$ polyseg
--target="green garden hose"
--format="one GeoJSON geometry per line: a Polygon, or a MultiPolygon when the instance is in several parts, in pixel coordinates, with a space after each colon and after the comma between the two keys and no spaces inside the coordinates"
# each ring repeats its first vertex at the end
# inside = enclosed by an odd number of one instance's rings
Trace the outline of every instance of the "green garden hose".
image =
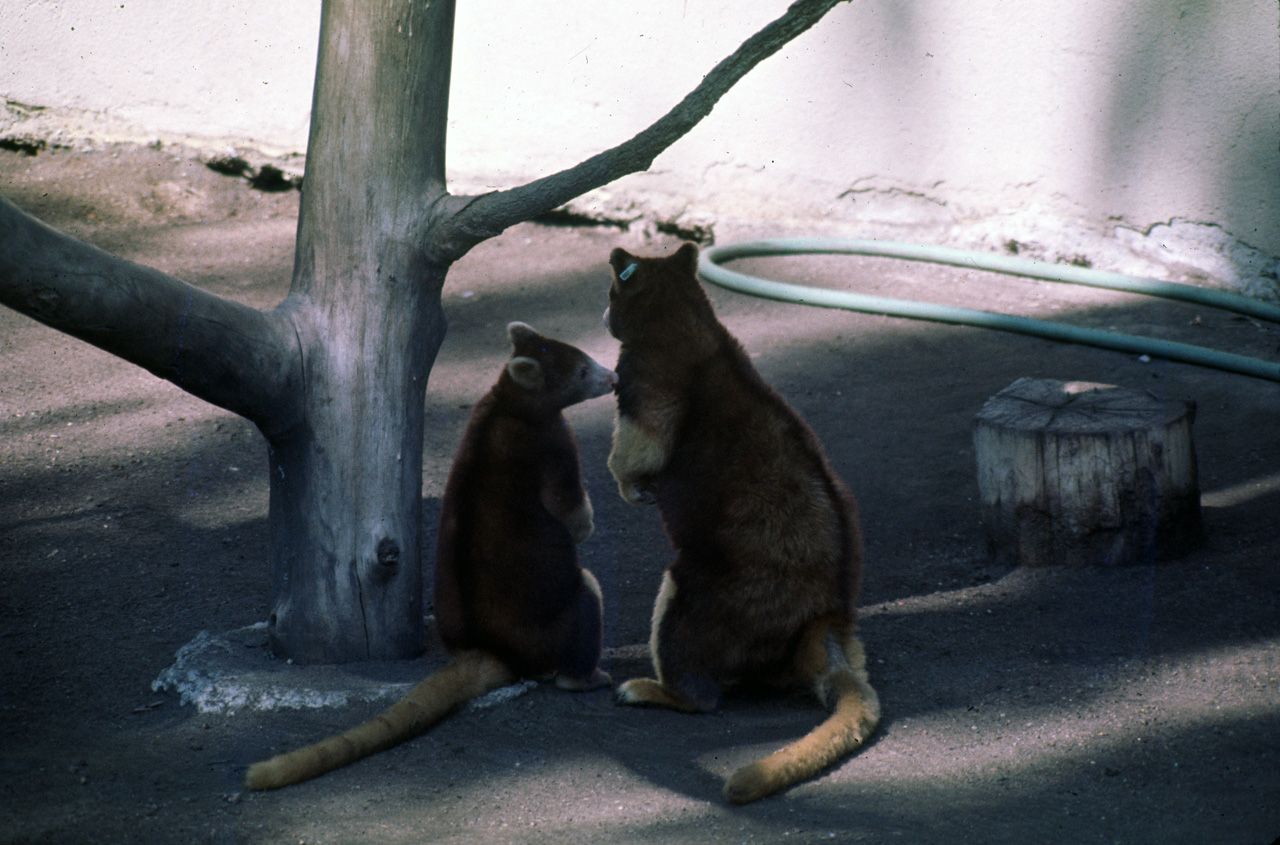
{"type": "Polygon", "coordinates": [[[703,249],[698,273],[713,284],[745,294],[787,302],[1006,331],[1054,340],[1157,357],[1280,382],[1280,363],[1172,341],[1087,329],[1055,322],[916,301],[851,293],[764,280],[725,269],[721,263],[748,257],[813,254],[849,254],[918,260],[1058,282],[1117,290],[1186,301],[1280,323],[1280,306],[1240,295],[1187,285],[1021,258],[931,246],[886,241],[815,238],[758,240],[703,249]]]}

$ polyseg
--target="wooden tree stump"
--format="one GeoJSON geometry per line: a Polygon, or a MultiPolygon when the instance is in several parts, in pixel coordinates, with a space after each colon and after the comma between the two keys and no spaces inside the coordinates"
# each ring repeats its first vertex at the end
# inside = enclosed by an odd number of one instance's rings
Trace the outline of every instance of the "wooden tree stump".
{"type": "Polygon", "coordinates": [[[1130,565],[1183,554],[1200,538],[1201,526],[1197,469],[1191,429],[1196,410],[1193,402],[1163,401],[1147,393],[1101,384],[1022,378],[989,399],[975,419],[974,439],[982,514],[987,541],[993,556],[1002,563],[1029,565],[1130,565]]]}

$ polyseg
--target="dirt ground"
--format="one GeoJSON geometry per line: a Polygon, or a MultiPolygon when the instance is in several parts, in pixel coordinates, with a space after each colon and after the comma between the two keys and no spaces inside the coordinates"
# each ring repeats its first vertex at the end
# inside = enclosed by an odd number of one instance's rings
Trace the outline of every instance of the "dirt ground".
{"type": "MultiPolygon", "coordinates": [[[[199,631],[225,632],[265,620],[267,610],[265,448],[254,427],[98,350],[0,308],[0,842],[215,843],[575,842],[1218,843],[1269,845],[1280,830],[1280,385],[1198,368],[1004,334],[772,303],[711,289],[717,310],[766,375],[808,418],[861,502],[867,544],[862,627],[885,716],[881,730],[865,750],[815,780],[743,809],[726,805],[719,792],[727,772],[807,731],[823,714],[807,697],[735,698],[713,716],[618,708],[607,691],[570,695],[545,685],[500,706],[460,712],[422,738],[329,776],[275,793],[247,794],[239,785],[247,763],[368,718],[377,706],[201,713],[150,685],[199,631]],[[1195,427],[1207,539],[1182,559],[1126,569],[1009,569],[990,563],[979,528],[971,423],[983,401],[1022,375],[1115,383],[1199,403],[1195,427]]],[[[257,307],[273,307],[288,289],[298,193],[263,192],[167,150],[107,149],[96,152],[0,152],[0,192],[47,221],[105,248],[257,307]]],[[[430,380],[424,499],[429,547],[444,477],[466,415],[507,354],[504,324],[518,318],[613,362],[617,347],[601,328],[612,245],[659,254],[676,241],[642,232],[522,225],[476,249],[453,268],[444,296],[451,329],[430,380]]],[[[882,260],[846,258],[760,260],[761,274],[863,291],[950,302],[1186,341],[1277,360],[1280,327],[1173,303],[882,260]]],[[[581,552],[605,591],[607,667],[618,681],[644,673],[650,606],[669,552],[655,513],[622,504],[605,469],[613,406],[604,398],[572,410],[598,530],[581,552]]],[[[408,666],[332,669],[415,679],[444,661],[438,647],[408,666]]]]}

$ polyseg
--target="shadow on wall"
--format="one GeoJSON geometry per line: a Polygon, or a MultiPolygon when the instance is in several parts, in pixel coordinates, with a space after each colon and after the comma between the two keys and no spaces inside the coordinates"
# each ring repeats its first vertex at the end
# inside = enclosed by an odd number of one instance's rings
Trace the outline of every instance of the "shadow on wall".
{"type": "Polygon", "coordinates": [[[1070,238],[1062,227],[1077,217],[1101,234],[1117,234],[1140,254],[1201,280],[1209,278],[1251,295],[1279,300],[1280,222],[1268,211],[1280,205],[1280,95],[1274,83],[1280,44],[1257,36],[1259,20],[1276,27],[1275,13],[1250,4],[1190,3],[1138,0],[1093,8],[1024,3],[1015,22],[994,9],[970,8],[963,17],[944,5],[881,0],[842,12],[827,30],[846,45],[836,69],[846,92],[827,103],[852,142],[843,151],[824,147],[817,138],[805,155],[842,174],[849,186],[837,201],[865,237],[884,227],[932,227],[957,245],[972,233],[998,246],[997,227],[1021,242],[1018,226],[1070,238]],[[974,218],[986,215],[995,220],[978,228],[974,218]]]}
{"type": "Polygon", "coordinates": [[[1105,193],[1114,188],[1125,191],[1134,207],[1116,209],[1136,222],[1191,215],[1160,200],[1170,184],[1180,184],[1213,211],[1213,221],[1243,241],[1274,252],[1277,231],[1264,231],[1257,221],[1264,208],[1275,208],[1280,198],[1280,174],[1275,155],[1280,139],[1280,115],[1277,111],[1274,76],[1256,72],[1259,67],[1277,67],[1277,42],[1251,38],[1256,15],[1242,3],[1169,3],[1162,0],[1145,0],[1113,21],[1116,64],[1105,127],[1107,138],[1094,188],[1105,193]],[[1189,139],[1216,139],[1211,148],[1189,149],[1189,139]]]}

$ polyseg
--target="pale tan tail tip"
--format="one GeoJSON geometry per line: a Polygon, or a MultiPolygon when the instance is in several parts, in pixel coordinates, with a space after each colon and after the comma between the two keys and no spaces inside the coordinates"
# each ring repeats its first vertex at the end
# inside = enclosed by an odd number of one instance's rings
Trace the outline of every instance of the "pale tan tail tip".
{"type": "Polygon", "coordinates": [[[725,798],[731,803],[739,805],[753,802],[773,794],[788,784],[774,782],[774,779],[769,777],[763,766],[758,763],[753,763],[740,768],[726,781],[723,792],[725,798]]]}
{"type": "Polygon", "coordinates": [[[243,783],[246,789],[260,791],[275,789],[288,785],[290,782],[280,782],[273,772],[268,760],[250,765],[245,775],[243,783]]]}
{"type": "Polygon", "coordinates": [[[256,764],[247,771],[243,780],[243,784],[246,789],[258,791],[273,788],[271,784],[263,779],[261,773],[256,772],[256,764]]]}

